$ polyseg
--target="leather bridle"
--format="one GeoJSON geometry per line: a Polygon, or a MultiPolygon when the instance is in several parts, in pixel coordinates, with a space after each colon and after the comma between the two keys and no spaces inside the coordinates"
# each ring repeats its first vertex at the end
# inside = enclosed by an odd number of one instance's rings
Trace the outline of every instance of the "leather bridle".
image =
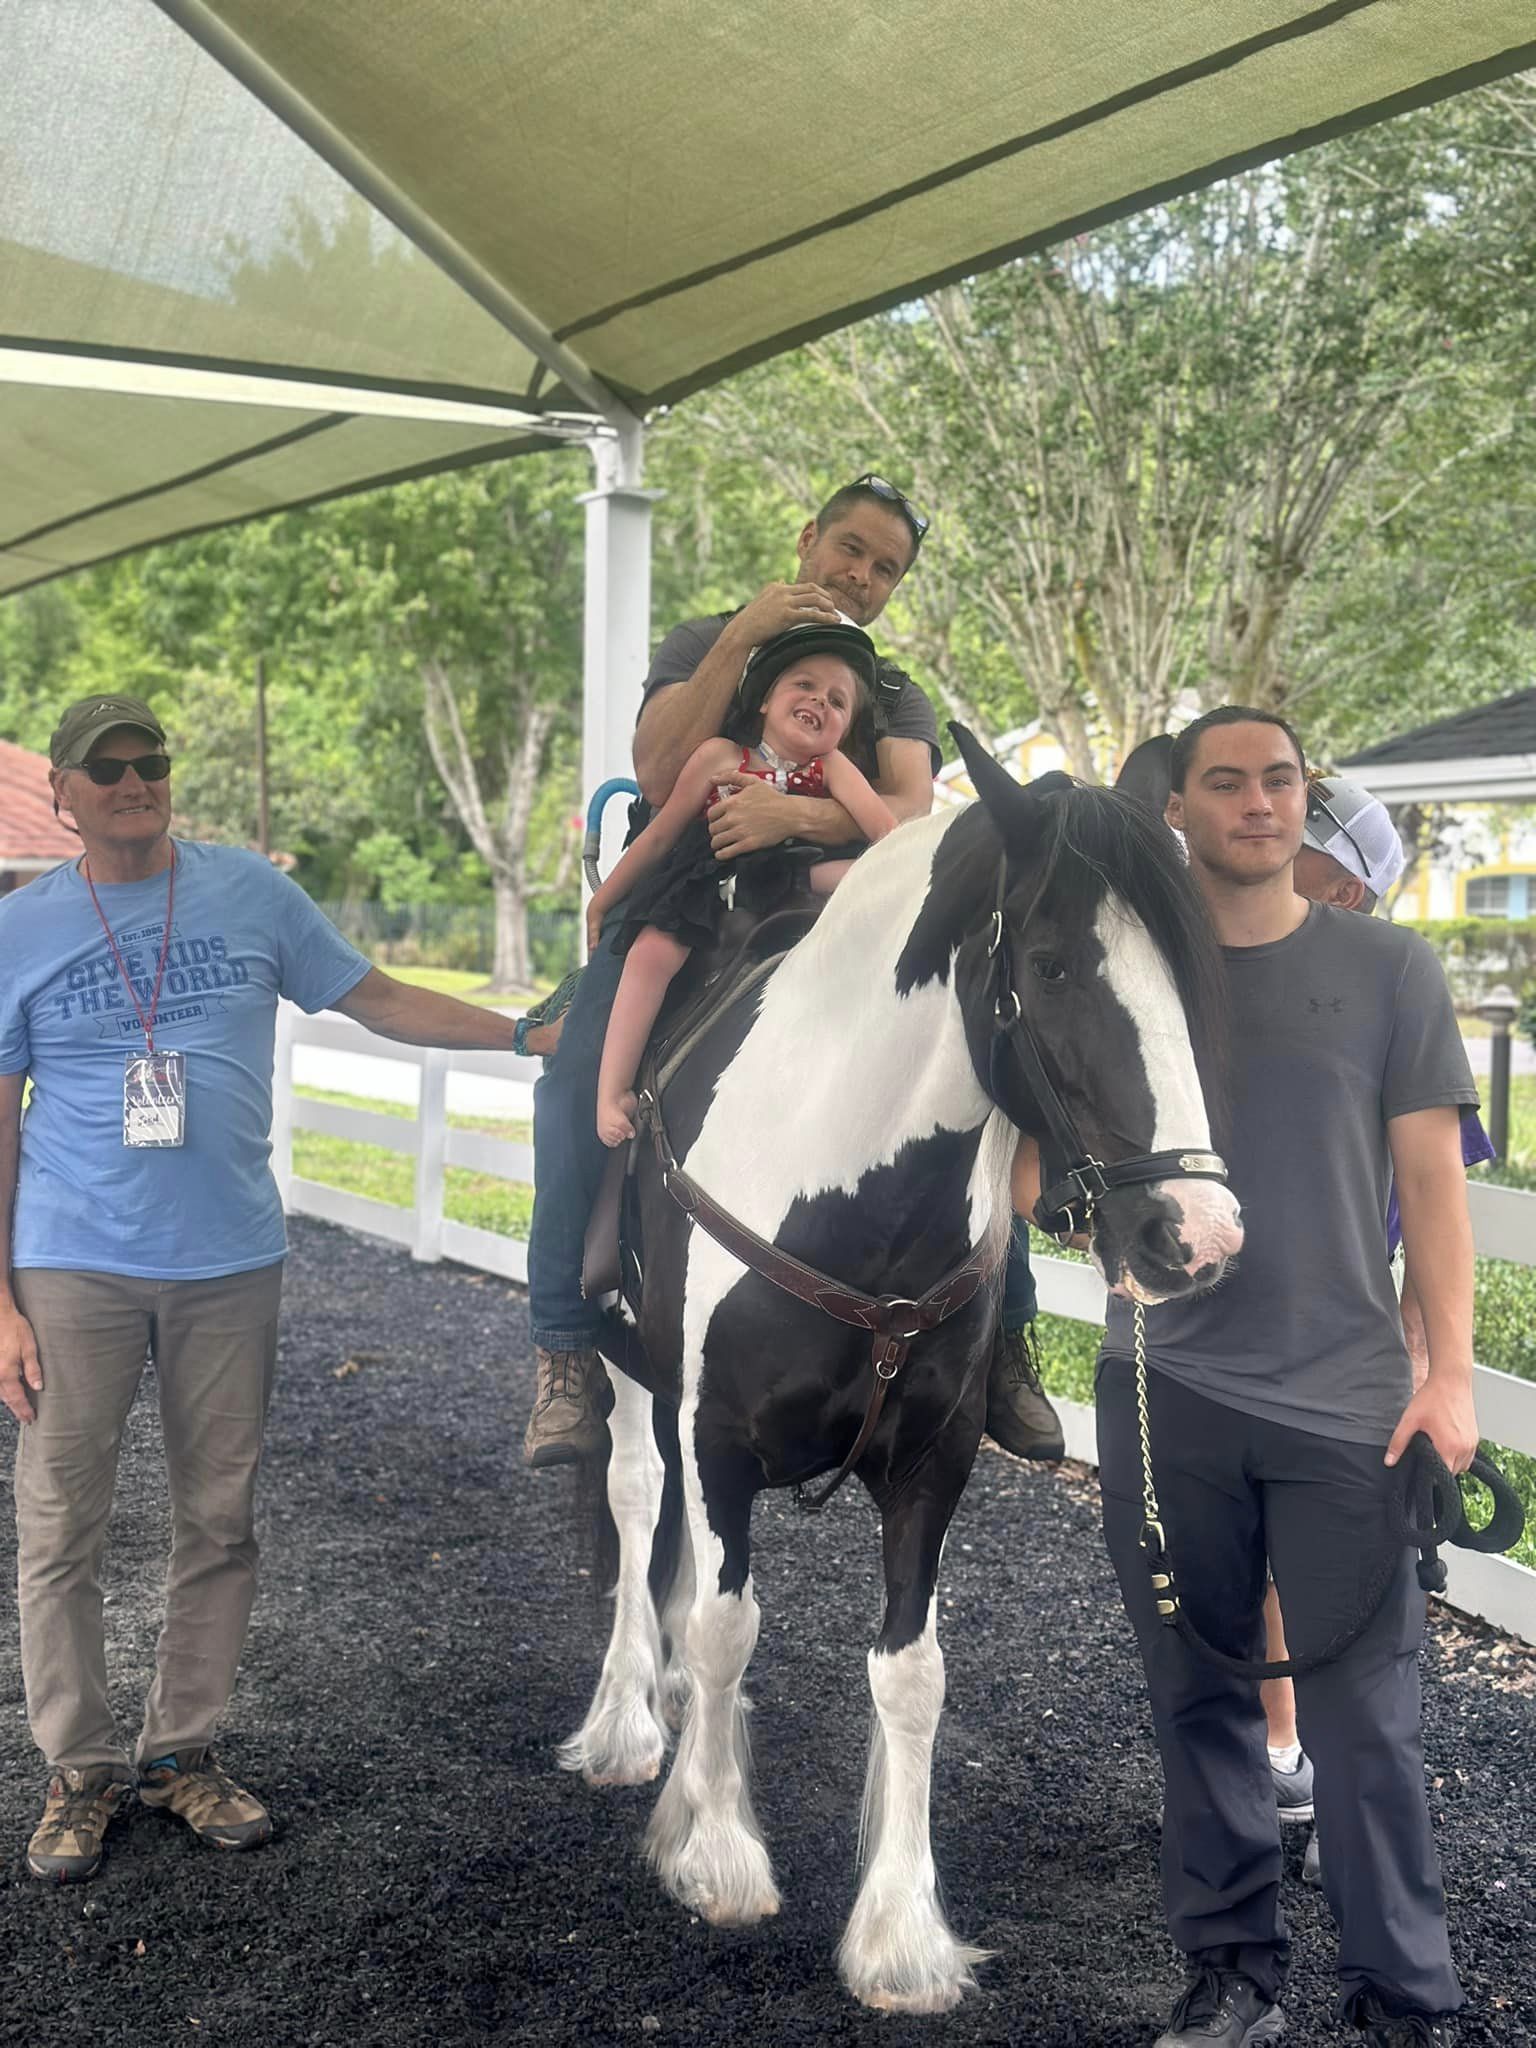
{"type": "MultiPolygon", "coordinates": [[[[1172,1149],[1138,1154],[1109,1165],[1097,1159],[1088,1149],[1050,1077],[1017,990],[1013,969],[1012,947],[1004,907],[1007,884],[1007,859],[1000,866],[987,955],[991,963],[991,1027],[985,1083],[988,1094],[1022,1131],[1042,1121],[1048,1134],[1042,1149],[1043,1190],[1033,1213],[1039,1228],[1060,1240],[1090,1229],[1096,1205],[1114,1190],[1177,1178],[1211,1179],[1226,1184],[1226,1163],[1213,1151],[1172,1149]],[[1010,1054],[1020,1070],[1030,1102],[1010,1101],[1007,1066],[1010,1054]]],[[[1029,914],[1039,905],[1038,893],[1029,914]]]]}

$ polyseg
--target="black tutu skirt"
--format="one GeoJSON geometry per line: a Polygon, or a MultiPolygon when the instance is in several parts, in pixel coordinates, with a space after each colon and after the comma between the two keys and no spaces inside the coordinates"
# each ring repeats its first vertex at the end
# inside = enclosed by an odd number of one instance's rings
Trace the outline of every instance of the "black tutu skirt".
{"type": "Polygon", "coordinates": [[[661,865],[635,887],[628,899],[623,920],[612,940],[612,950],[622,956],[647,925],[669,932],[693,950],[716,943],[725,907],[721,887],[733,875],[736,880],[735,904],[765,916],[791,896],[810,862],[826,857],[821,848],[805,847],[803,859],[788,858],[781,848],[770,848],[726,863],[715,859],[706,820],[699,818],[689,825],[661,865]]]}

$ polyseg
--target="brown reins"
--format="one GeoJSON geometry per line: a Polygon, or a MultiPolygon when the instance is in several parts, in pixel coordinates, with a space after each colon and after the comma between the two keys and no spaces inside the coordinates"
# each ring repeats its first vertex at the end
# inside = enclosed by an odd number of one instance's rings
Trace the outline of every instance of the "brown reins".
{"type": "Polygon", "coordinates": [[[685,1214],[737,1260],[784,1292],[843,1323],[870,1333],[873,1382],[863,1422],[850,1450],[831,1479],[815,1492],[797,1489],[797,1504],[808,1513],[822,1510],[852,1471],[875,1433],[890,1385],[904,1364],[912,1343],[966,1305],[1000,1263],[1000,1247],[987,1242],[972,1248],[963,1261],[920,1297],[874,1296],[840,1282],[782,1250],[731,1216],[678,1165],[665,1129],[659,1095],[646,1088],[638,1098],[637,1120],[650,1128],[665,1188],[685,1214]]]}

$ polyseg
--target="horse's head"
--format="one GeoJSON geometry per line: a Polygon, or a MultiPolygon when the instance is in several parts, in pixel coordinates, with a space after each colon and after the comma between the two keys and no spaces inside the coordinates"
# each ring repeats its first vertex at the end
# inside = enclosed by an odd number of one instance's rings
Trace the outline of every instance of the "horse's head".
{"type": "Polygon", "coordinates": [[[1088,1225],[1095,1260],[1112,1289],[1152,1303],[1214,1286],[1243,1241],[1239,1210],[1214,1154],[1203,1077],[1215,1074],[1223,993],[1219,956],[1207,914],[1167,829],[1126,797],[1053,774],[1021,787],[964,728],[952,727],[980,801],[977,845],[967,848],[967,871],[987,889],[989,918],[960,945],[954,968],[973,1059],[990,1097],[1041,1147],[1043,1194],[1039,1219],[1045,1228],[1088,1225]]]}

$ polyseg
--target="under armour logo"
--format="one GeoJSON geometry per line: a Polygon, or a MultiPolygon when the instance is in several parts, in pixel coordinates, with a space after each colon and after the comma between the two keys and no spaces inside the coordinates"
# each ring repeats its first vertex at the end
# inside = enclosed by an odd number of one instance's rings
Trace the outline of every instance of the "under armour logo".
{"type": "Polygon", "coordinates": [[[1313,1014],[1320,1014],[1325,1008],[1335,1014],[1341,1014],[1345,1007],[1345,1000],[1336,995],[1322,998],[1314,996],[1309,998],[1309,1011],[1313,1014]]]}

